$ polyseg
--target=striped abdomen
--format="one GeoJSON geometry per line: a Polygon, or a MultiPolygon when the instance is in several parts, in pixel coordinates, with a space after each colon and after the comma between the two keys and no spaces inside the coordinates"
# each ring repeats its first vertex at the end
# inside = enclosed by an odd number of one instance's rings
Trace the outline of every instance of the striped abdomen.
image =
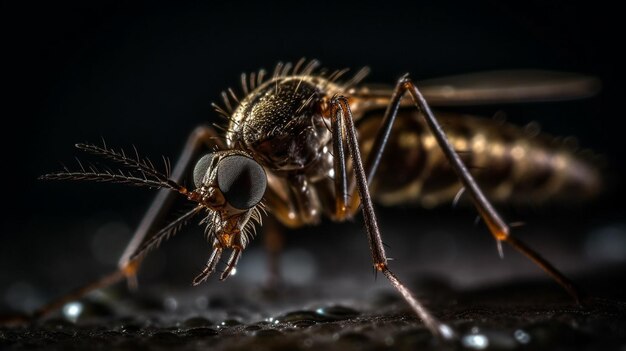
{"type": "MultiPolygon", "coordinates": [[[[549,136],[530,132],[516,126],[490,119],[454,114],[436,113],[453,147],[457,150],[483,190],[491,200],[497,202],[530,203],[579,200],[592,196],[600,190],[600,176],[596,166],[578,153],[556,142],[549,136]]],[[[378,202],[389,205],[418,201],[428,208],[443,202],[451,202],[462,187],[436,142],[417,113],[408,111],[401,111],[396,122],[388,145],[372,185],[373,196],[378,202]]],[[[373,137],[379,128],[381,119],[371,114],[359,121],[358,126],[363,153],[367,155],[373,141],[373,137]]]]}

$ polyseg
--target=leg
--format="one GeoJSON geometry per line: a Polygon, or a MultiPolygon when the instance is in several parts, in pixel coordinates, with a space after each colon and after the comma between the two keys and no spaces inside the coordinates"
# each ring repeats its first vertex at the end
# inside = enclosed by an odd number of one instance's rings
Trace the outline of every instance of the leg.
{"type": "MultiPolygon", "coordinates": [[[[140,265],[141,258],[132,260],[130,259],[141,246],[151,237],[147,234],[154,234],[159,221],[168,211],[177,193],[167,189],[161,189],[152,203],[130,242],[126,248],[119,263],[119,269],[100,279],[75,290],[52,301],[33,312],[33,318],[40,318],[58,309],[67,303],[82,297],[90,292],[116,283],[124,278],[128,278],[130,282],[134,282],[136,273],[140,265]]],[[[172,174],[171,179],[179,183],[185,176],[204,145],[211,146],[222,146],[217,139],[218,133],[211,127],[202,126],[195,129],[188,139],[172,174]]]]}
{"type": "Polygon", "coordinates": [[[501,217],[488,200],[447,139],[443,130],[423,97],[413,82],[405,75],[397,84],[386,112],[382,124],[381,132],[374,141],[374,145],[366,163],[368,180],[372,179],[376,171],[403,96],[406,92],[410,94],[416,107],[422,112],[427,124],[466,190],[495,239],[499,242],[504,241],[529,258],[545,271],[570,294],[578,304],[580,300],[580,294],[573,283],[561,273],[551,264],[524,243],[509,234],[510,228],[501,217]]]}
{"type": "MultiPolygon", "coordinates": [[[[331,124],[333,155],[333,166],[335,173],[334,181],[335,189],[335,217],[339,220],[343,219],[347,216],[352,216],[358,207],[358,203],[352,207],[353,211],[349,211],[347,206],[348,202],[348,185],[346,169],[346,164],[343,141],[343,132],[344,128],[342,119],[337,116],[336,111],[331,111],[331,124]]],[[[353,199],[357,197],[354,195],[353,199]]]]}
{"type": "MultiPolygon", "coordinates": [[[[349,154],[352,158],[354,171],[357,185],[362,204],[362,208],[369,244],[373,259],[374,268],[385,275],[423,321],[433,334],[437,335],[445,339],[452,339],[455,337],[451,328],[438,320],[424,307],[420,301],[416,299],[407,287],[399,281],[399,280],[387,266],[387,259],[372,202],[369,192],[368,185],[360,154],[359,147],[352,115],[346,98],[342,97],[332,99],[330,112],[331,114],[332,128],[337,130],[340,125],[339,118],[344,121],[349,154]]],[[[341,130],[338,132],[334,130],[333,135],[342,136],[341,130]]]]}

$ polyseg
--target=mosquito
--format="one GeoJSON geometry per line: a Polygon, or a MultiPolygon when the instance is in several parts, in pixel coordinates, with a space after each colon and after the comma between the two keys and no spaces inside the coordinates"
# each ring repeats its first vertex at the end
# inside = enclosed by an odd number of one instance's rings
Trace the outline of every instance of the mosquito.
{"type": "Polygon", "coordinates": [[[375,211],[374,200],[388,206],[417,200],[429,205],[452,200],[466,193],[498,244],[507,243],[543,269],[578,302],[582,296],[574,284],[534,250],[510,234],[510,228],[489,200],[506,201],[523,198],[532,201],[545,201],[558,196],[582,198],[598,192],[599,176],[592,163],[573,151],[556,147],[545,135],[531,136],[520,128],[486,119],[443,113],[435,115],[429,106],[469,105],[583,98],[596,93],[600,84],[595,78],[575,74],[539,71],[502,71],[471,74],[415,83],[408,75],[401,76],[394,88],[360,84],[370,70],[364,67],[346,80],[347,69],[332,71],[320,69],[318,61],[301,59],[297,63],[277,64],[271,75],[262,70],[241,76],[241,93],[229,89],[222,93],[223,106],[214,105],[217,112],[227,120],[227,127],[201,125],[191,133],[173,170],[168,160],[164,159],[164,171],[160,171],[149,159],[101,144],[76,144],[78,149],[120,164],[121,170],[82,165],[78,170],[67,169],[41,176],[47,180],[80,180],[128,184],[160,189],[120,259],[118,270],[40,308],[33,316],[40,317],[89,292],[125,279],[133,283],[143,258],[194,218],[200,217],[210,247],[206,267],[193,279],[193,286],[204,282],[215,272],[222,255],[231,253],[219,280],[230,276],[264,216],[268,214],[290,229],[317,224],[325,217],[341,222],[355,217],[361,208],[374,269],[385,276],[432,333],[445,339],[456,338],[453,329],[435,317],[390,268],[375,211]],[[162,229],[157,226],[177,196],[184,196],[194,207],[162,229]],[[181,185],[186,178],[193,178],[192,188],[181,185]]]}

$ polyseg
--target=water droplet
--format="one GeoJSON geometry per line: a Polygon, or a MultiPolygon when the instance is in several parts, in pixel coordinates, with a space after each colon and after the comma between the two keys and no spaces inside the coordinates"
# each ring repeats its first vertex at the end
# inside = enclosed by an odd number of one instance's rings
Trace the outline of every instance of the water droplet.
{"type": "Polygon", "coordinates": [[[219,326],[222,327],[226,327],[237,326],[242,324],[241,322],[235,319],[228,319],[223,321],[222,321],[219,326]]]}
{"type": "Polygon", "coordinates": [[[275,318],[273,323],[292,323],[309,320],[312,321],[317,321],[322,322],[325,318],[321,315],[315,312],[306,310],[302,310],[300,311],[296,311],[290,312],[275,318]]]}
{"type": "Polygon", "coordinates": [[[531,338],[529,334],[523,330],[519,329],[514,331],[514,336],[517,341],[522,344],[528,344],[531,340],[531,338]]]}
{"type": "Polygon", "coordinates": [[[80,302],[78,302],[74,301],[76,302],[71,302],[64,305],[62,309],[62,312],[66,319],[74,323],[77,321],[83,311],[83,304],[80,302]]]}
{"type": "Polygon", "coordinates": [[[502,350],[507,350],[519,348],[520,344],[515,338],[510,329],[502,328],[493,328],[473,326],[462,338],[461,341],[464,346],[468,348],[480,350],[487,348],[502,350]]]}
{"type": "Polygon", "coordinates": [[[349,319],[357,316],[361,313],[351,308],[346,307],[338,305],[333,305],[335,306],[330,306],[316,309],[316,313],[326,318],[334,321],[339,320],[349,319]]]}
{"type": "Polygon", "coordinates": [[[453,339],[455,336],[454,330],[452,328],[445,324],[441,324],[439,328],[439,331],[444,339],[449,340],[453,339]]]}
{"type": "Polygon", "coordinates": [[[485,335],[481,334],[470,334],[464,336],[461,341],[463,345],[464,346],[468,348],[479,350],[481,350],[486,349],[489,345],[489,341],[487,337],[485,335]]]}

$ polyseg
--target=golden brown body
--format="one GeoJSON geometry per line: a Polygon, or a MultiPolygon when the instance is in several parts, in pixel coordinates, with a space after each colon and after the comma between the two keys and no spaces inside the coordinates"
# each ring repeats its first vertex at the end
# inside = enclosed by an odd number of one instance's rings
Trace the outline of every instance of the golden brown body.
{"type": "MultiPolygon", "coordinates": [[[[598,193],[601,184],[599,172],[595,164],[582,154],[556,141],[550,136],[493,119],[439,112],[437,115],[451,143],[468,167],[478,183],[492,201],[535,205],[548,202],[581,201],[598,193]]],[[[461,189],[461,185],[444,155],[418,113],[413,111],[401,111],[392,132],[392,136],[382,159],[377,178],[373,181],[372,194],[377,201],[388,206],[408,202],[417,202],[428,208],[443,203],[450,203],[461,189]]],[[[363,153],[367,154],[380,122],[378,114],[371,114],[358,123],[363,153]]]]}
{"type": "MultiPolygon", "coordinates": [[[[310,65],[300,72],[292,71],[285,66],[266,81],[243,81],[243,90],[248,93],[240,99],[232,92],[224,97],[225,110],[220,110],[229,120],[226,140],[228,147],[246,150],[266,168],[270,190],[266,195],[268,207],[284,225],[292,228],[319,222],[323,214],[340,221],[355,215],[359,204],[354,199],[347,214],[341,213],[336,206],[337,193],[334,184],[334,157],[332,153],[331,118],[327,107],[334,95],[348,96],[364,157],[368,156],[375,138],[379,132],[385,106],[390,102],[391,90],[383,87],[355,86],[359,79],[344,84],[336,80],[338,70],[331,75],[315,74],[310,65]]],[[[594,164],[575,152],[554,142],[552,137],[488,118],[437,112],[438,117],[450,142],[466,164],[482,189],[492,201],[502,203],[537,204],[558,201],[581,200],[597,193],[600,186],[599,174],[594,164]]],[[[400,110],[376,176],[370,180],[374,200],[385,205],[416,203],[429,207],[452,201],[462,188],[458,178],[432,134],[417,111],[406,107],[400,110]]],[[[525,94],[554,89],[554,83],[562,88],[585,92],[593,87],[594,81],[561,74],[534,72],[538,75],[557,78],[558,84],[542,78],[539,82],[528,71],[519,85],[528,84],[525,94]]],[[[460,78],[459,88],[453,91],[435,86],[425,90],[435,102],[443,94],[456,104],[468,100],[467,82],[460,78]]],[[[506,88],[509,81],[505,79],[497,90],[468,89],[490,97],[499,90],[508,99],[516,95],[506,88]]],[[[486,75],[494,79],[506,74],[497,72],[486,75]]],[[[411,106],[406,98],[401,106],[411,106]]]]}

